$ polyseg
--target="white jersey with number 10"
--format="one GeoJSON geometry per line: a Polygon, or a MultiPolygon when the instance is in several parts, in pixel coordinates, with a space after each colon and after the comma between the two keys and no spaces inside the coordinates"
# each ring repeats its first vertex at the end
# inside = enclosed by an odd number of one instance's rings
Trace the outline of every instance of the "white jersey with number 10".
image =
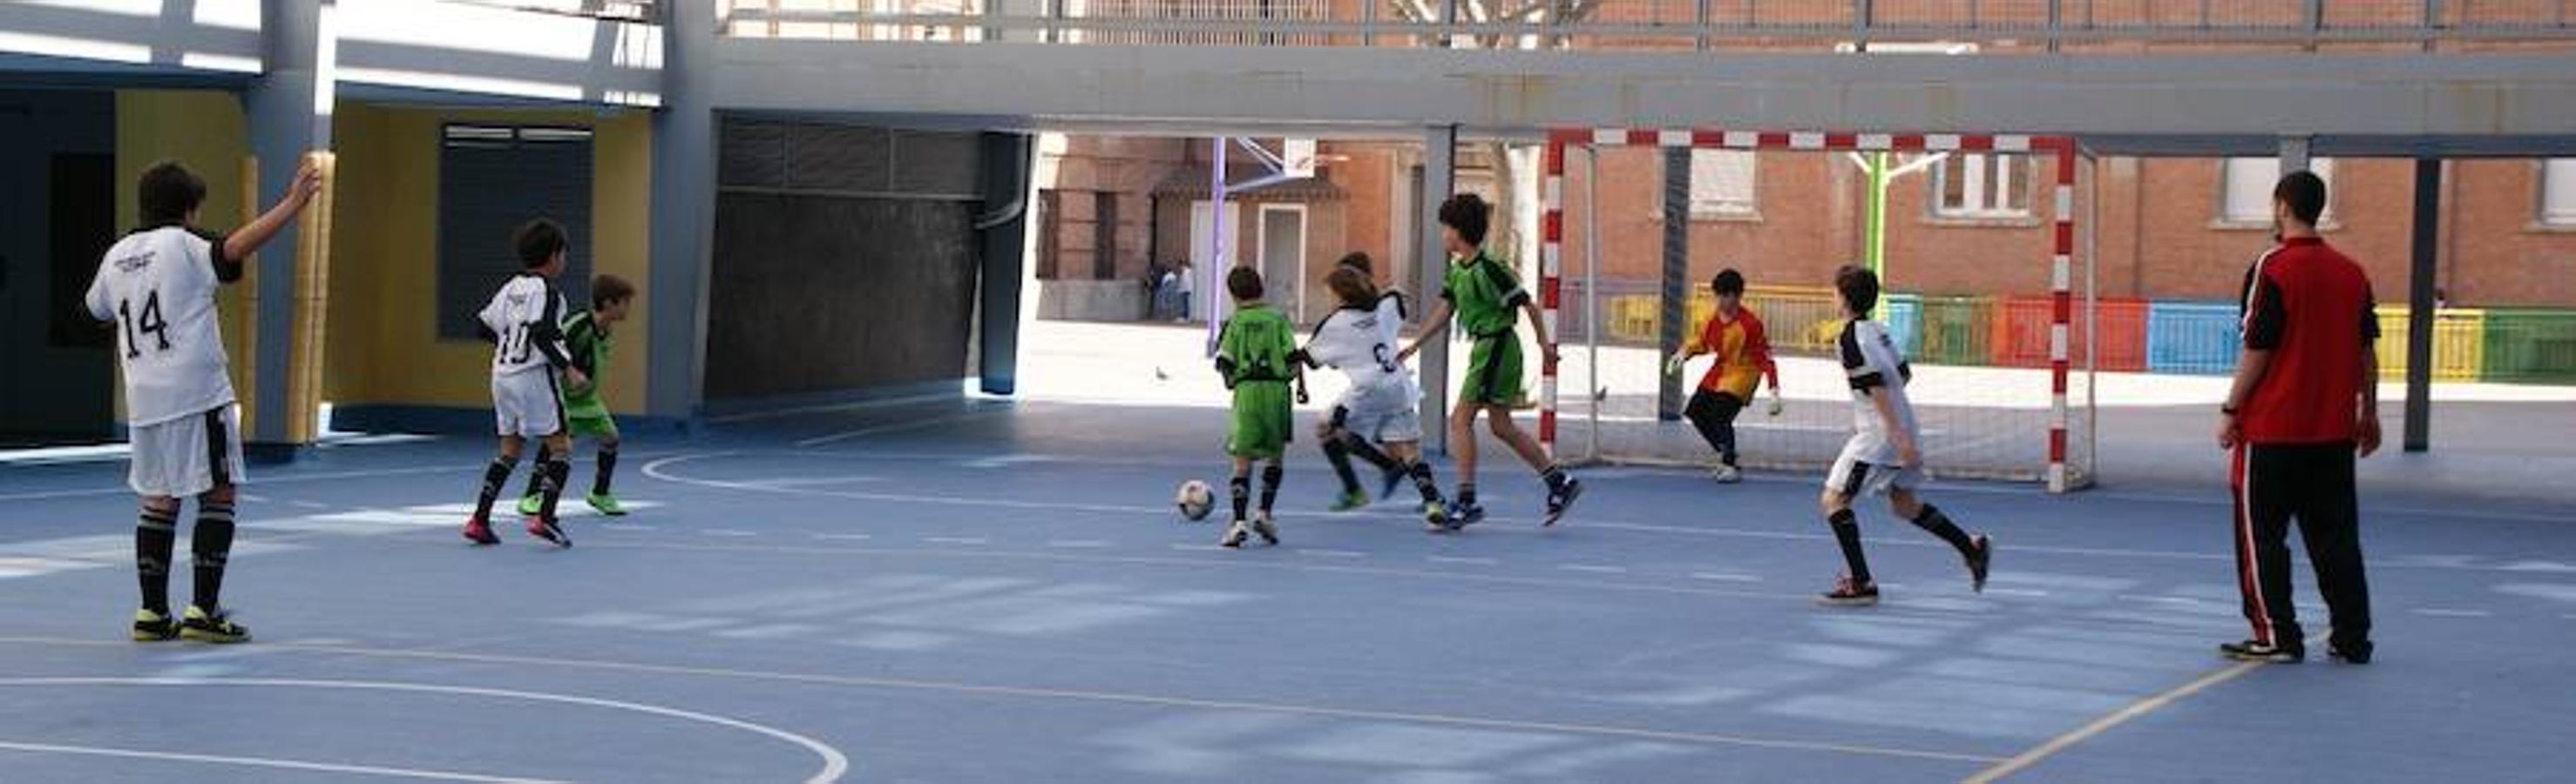
{"type": "Polygon", "coordinates": [[[496,345],[492,366],[494,376],[512,375],[548,368],[556,363],[553,358],[568,357],[569,353],[562,343],[561,319],[566,312],[563,296],[548,278],[532,273],[524,273],[513,277],[478,314],[481,324],[495,336],[496,345]]]}

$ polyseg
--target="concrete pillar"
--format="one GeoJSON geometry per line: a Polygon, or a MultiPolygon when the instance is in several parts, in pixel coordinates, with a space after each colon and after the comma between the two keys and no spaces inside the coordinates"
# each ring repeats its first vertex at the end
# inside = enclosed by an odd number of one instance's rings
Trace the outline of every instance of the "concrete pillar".
{"type": "MultiPolygon", "coordinates": [[[[1417,220],[1417,279],[1415,291],[1426,303],[1441,290],[1448,263],[1438,218],[1439,205],[1456,191],[1455,158],[1458,132],[1456,126],[1436,126],[1427,129],[1424,136],[1424,170],[1421,185],[1421,205],[1417,220]]],[[[1425,346],[1415,357],[1423,391],[1421,410],[1426,448],[1446,453],[1448,446],[1447,422],[1449,389],[1448,354],[1445,339],[1442,344],[1425,346]]],[[[1438,326],[1424,323],[1424,330],[1438,326]]]]}
{"type": "MultiPolygon", "coordinates": [[[[331,148],[336,44],[332,16],[338,10],[333,0],[262,0],[264,73],[252,81],[244,97],[247,126],[258,175],[257,210],[277,202],[289,187],[305,153],[331,148]]],[[[289,460],[303,444],[296,442],[290,416],[289,378],[293,368],[296,261],[300,239],[297,230],[278,233],[259,253],[253,279],[251,388],[244,397],[251,431],[245,437],[247,452],[259,460],[289,460]]]]}
{"type": "MultiPolygon", "coordinates": [[[[2410,315],[2406,337],[2408,361],[2404,415],[2404,451],[2411,453],[2429,452],[2430,386],[2434,363],[2435,299],[2442,160],[2425,156],[2415,161],[2411,273],[2409,291],[2410,315]]],[[[2384,341],[2394,336],[2381,336],[2384,341]]]]}
{"type": "Polygon", "coordinates": [[[975,355],[981,390],[987,394],[1006,395],[1015,393],[1017,341],[1021,320],[1021,302],[1031,184],[1035,160],[1036,136],[1024,134],[988,133],[981,138],[986,210],[977,225],[982,250],[975,355]]]}
{"type": "Polygon", "coordinates": [[[653,115],[649,266],[645,290],[648,301],[645,333],[652,355],[646,382],[647,416],[686,423],[695,419],[702,403],[709,279],[716,194],[716,122],[711,101],[717,21],[711,4],[682,3],[671,6],[665,22],[662,109],[653,115]]]}

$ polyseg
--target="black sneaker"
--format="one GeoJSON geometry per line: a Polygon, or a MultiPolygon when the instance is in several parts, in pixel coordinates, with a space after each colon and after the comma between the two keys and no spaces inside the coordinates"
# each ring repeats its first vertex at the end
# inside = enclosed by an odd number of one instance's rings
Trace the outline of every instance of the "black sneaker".
{"type": "Polygon", "coordinates": [[[1272,546],[1278,545],[1280,540],[1273,516],[1269,511],[1263,511],[1256,514],[1251,523],[1253,532],[1261,538],[1265,544],[1272,546]]]}
{"type": "Polygon", "coordinates": [[[1453,503],[1449,506],[1447,520],[1447,531],[1456,531],[1483,521],[1487,513],[1481,505],[1453,503]]]}
{"type": "Polygon", "coordinates": [[[2371,662],[2375,647],[2373,643],[2366,641],[2345,645],[2329,645],[2329,657],[2348,664],[2365,665],[2371,662]]]}
{"type": "Polygon", "coordinates": [[[1878,587],[1873,583],[1860,583],[1847,576],[1838,579],[1833,590],[1820,595],[1818,601],[1826,606],[1847,607],[1858,607],[1873,606],[1879,602],[1880,594],[1878,587]]]}
{"type": "Polygon", "coordinates": [[[252,637],[247,627],[231,622],[228,612],[220,611],[209,613],[199,607],[191,606],[185,611],[181,626],[181,636],[192,641],[219,644],[226,644],[246,642],[252,637]]]}
{"type": "Polygon", "coordinates": [[[178,639],[181,634],[181,626],[179,622],[165,613],[153,611],[149,609],[139,609],[135,615],[132,628],[132,640],[139,642],[157,642],[178,639]]]}
{"type": "Polygon", "coordinates": [[[533,516],[526,519],[525,528],[531,536],[547,542],[559,548],[570,548],[573,542],[561,527],[557,519],[543,516],[533,516]]]}
{"type": "Polygon", "coordinates": [[[1971,574],[1973,592],[1981,593],[1988,579],[1993,552],[1993,545],[1989,537],[1981,534],[1972,539],[1973,552],[1967,556],[1966,561],[1971,574]]]}
{"type": "Polygon", "coordinates": [[[1572,506],[1582,493],[1583,487],[1579,480],[1567,477],[1564,482],[1549,491],[1546,507],[1546,514],[1542,523],[1543,528],[1555,525],[1572,506]]]}
{"type": "Polygon", "coordinates": [[[2304,651],[2298,648],[2247,640],[2235,643],[2222,644],[2218,647],[2223,656],[2239,661],[2278,663],[2298,663],[2304,660],[2304,651]]]}

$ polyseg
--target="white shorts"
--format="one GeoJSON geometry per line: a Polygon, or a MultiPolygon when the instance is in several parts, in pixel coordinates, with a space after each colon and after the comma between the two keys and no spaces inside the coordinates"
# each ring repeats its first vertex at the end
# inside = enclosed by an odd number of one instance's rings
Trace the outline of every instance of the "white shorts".
{"type": "Polygon", "coordinates": [[[129,484],[139,495],[183,498],[196,496],[221,485],[245,485],[243,450],[239,432],[237,405],[228,404],[220,408],[151,425],[135,427],[130,430],[131,460],[129,484]]]}
{"type": "Polygon", "coordinates": [[[1825,482],[1825,489],[1852,500],[1896,490],[1911,492],[1921,489],[1931,478],[1921,465],[1899,468],[1891,466],[1892,460],[1876,463],[1862,459],[1865,455],[1854,450],[1845,450],[1831,469],[1825,482]]]}
{"type": "Polygon", "coordinates": [[[567,420],[555,374],[549,369],[493,376],[492,387],[498,435],[543,438],[565,432],[567,420]]]}
{"type": "Polygon", "coordinates": [[[1410,407],[1382,407],[1364,406],[1357,410],[1344,406],[1336,406],[1333,415],[1336,426],[1367,440],[1378,443],[1419,443],[1424,436],[1418,410],[1410,407]]]}

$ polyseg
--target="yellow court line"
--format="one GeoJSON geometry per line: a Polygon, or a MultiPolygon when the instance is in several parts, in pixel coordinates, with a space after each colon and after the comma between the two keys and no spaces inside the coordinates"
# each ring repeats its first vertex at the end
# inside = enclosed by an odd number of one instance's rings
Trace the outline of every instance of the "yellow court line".
{"type": "Polygon", "coordinates": [[[2069,748],[2196,693],[2240,677],[2264,666],[2266,662],[2246,661],[2224,667],[2173,689],[2142,699],[2069,732],[2060,735],[1965,779],[1963,784],[1989,784],[2024,771],[2069,748]]]}
{"type": "MultiPolygon", "coordinates": [[[[1517,720],[1383,710],[1343,708],[1036,687],[1022,687],[855,676],[796,673],[627,662],[352,646],[260,643],[256,650],[297,652],[371,657],[708,677],[912,691],[1253,712],[1522,731],[1549,732],[1686,743],[1983,764],[2002,761],[1994,756],[1826,742],[1660,730],[1642,728],[1517,720]]],[[[131,647],[132,643],[40,637],[0,637],[0,643],[84,647],[131,647]]]]}

